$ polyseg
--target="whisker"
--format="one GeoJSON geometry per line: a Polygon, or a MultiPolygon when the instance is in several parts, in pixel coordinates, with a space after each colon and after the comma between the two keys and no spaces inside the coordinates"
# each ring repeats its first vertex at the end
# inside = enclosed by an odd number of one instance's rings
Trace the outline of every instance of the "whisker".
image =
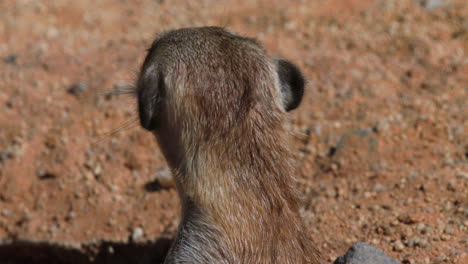
{"type": "Polygon", "coordinates": [[[103,141],[108,139],[116,135],[125,131],[127,131],[134,128],[138,126],[138,118],[134,118],[123,123],[123,124],[116,128],[108,132],[106,132],[100,135],[98,135],[98,139],[92,143],[95,144],[102,143],[103,141]]]}

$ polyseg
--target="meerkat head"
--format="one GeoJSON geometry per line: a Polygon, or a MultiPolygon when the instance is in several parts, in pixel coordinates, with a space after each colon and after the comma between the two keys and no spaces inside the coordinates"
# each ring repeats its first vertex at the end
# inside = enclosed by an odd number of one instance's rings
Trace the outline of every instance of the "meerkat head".
{"type": "Polygon", "coordinates": [[[299,69],[292,63],[281,58],[269,56],[261,45],[253,39],[239,36],[219,27],[202,27],[181,29],[164,33],[153,42],[143,63],[136,87],[139,117],[142,127],[153,132],[159,137],[163,136],[165,141],[171,138],[192,138],[198,142],[219,136],[228,137],[233,133],[246,136],[253,130],[274,129],[281,123],[283,114],[298,107],[303,95],[305,81],[299,69]]]}

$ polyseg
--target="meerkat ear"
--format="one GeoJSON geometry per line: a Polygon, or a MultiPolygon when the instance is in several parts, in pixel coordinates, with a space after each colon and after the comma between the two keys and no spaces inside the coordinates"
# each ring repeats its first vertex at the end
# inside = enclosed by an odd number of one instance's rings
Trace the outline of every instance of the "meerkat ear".
{"type": "Polygon", "coordinates": [[[164,84],[163,78],[157,72],[147,69],[140,77],[137,83],[137,92],[138,108],[140,123],[142,126],[144,128],[151,131],[157,128],[158,116],[161,111],[162,97],[163,96],[164,84]]]}
{"type": "Polygon", "coordinates": [[[302,74],[297,66],[290,62],[286,60],[279,58],[273,58],[276,62],[280,83],[283,100],[283,106],[286,111],[290,111],[296,109],[300,105],[304,92],[305,80],[302,74]]]}

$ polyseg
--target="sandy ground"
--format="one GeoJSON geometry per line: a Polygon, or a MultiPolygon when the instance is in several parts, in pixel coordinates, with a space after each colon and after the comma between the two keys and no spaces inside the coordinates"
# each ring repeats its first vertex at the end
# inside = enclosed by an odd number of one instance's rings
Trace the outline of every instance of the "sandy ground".
{"type": "Polygon", "coordinates": [[[309,81],[303,105],[291,114],[291,122],[296,134],[290,141],[297,160],[298,187],[304,198],[302,213],[325,260],[330,263],[356,241],[368,241],[403,263],[468,263],[468,58],[468,4],[463,0],[444,1],[298,0],[173,1],[137,0],[133,1],[7,0],[0,3],[0,263],[130,263],[142,258],[159,263],[179,221],[179,203],[175,190],[166,184],[167,166],[152,136],[138,126],[134,97],[112,92],[132,85],[147,48],[158,33],[181,27],[212,25],[225,26],[237,33],[254,37],[265,44],[270,53],[288,58],[300,66],[309,81]]]}

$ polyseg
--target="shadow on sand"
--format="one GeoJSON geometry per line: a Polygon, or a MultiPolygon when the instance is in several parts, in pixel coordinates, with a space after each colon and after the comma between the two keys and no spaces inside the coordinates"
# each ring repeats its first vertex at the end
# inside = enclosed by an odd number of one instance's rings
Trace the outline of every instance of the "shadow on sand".
{"type": "Polygon", "coordinates": [[[83,264],[131,264],[163,263],[165,257],[173,240],[165,237],[157,240],[143,243],[121,243],[104,241],[90,244],[76,245],[70,245],[56,244],[45,241],[26,241],[20,240],[4,241],[0,241],[0,264],[83,264]]]}

